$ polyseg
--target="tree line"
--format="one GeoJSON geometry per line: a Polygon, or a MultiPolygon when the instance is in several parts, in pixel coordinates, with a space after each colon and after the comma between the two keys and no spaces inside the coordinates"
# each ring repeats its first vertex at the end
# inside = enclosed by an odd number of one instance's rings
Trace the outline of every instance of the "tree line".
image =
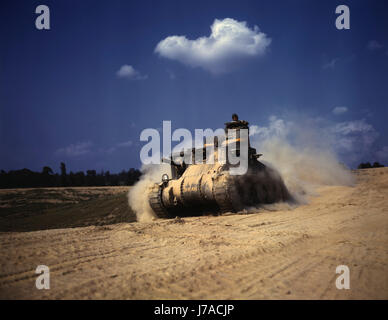
{"type": "Polygon", "coordinates": [[[86,186],[130,186],[134,184],[139,180],[141,173],[139,170],[132,168],[127,171],[124,170],[119,173],[111,173],[108,171],[102,171],[98,173],[94,170],[87,170],[86,173],[82,171],[67,173],[66,165],[62,162],[60,165],[60,173],[54,173],[50,167],[44,166],[41,172],[35,172],[25,168],[20,170],[11,170],[7,172],[3,170],[0,171],[0,188],[16,188],[39,187],[63,187],[86,186]]]}
{"type": "Polygon", "coordinates": [[[384,167],[384,165],[383,165],[378,162],[374,162],[373,165],[369,162],[365,162],[367,163],[363,163],[359,164],[358,169],[375,168],[384,167]]]}

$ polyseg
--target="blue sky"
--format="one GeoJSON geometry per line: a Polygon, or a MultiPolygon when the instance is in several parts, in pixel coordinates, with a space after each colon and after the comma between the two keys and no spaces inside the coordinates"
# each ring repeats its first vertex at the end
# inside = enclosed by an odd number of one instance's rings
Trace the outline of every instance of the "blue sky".
{"type": "MultiPolygon", "coordinates": [[[[333,148],[337,150],[341,160],[353,168],[362,161],[378,161],[388,164],[388,128],[386,124],[388,112],[388,9],[384,1],[146,1],[18,1],[4,0],[0,4],[0,168],[5,170],[27,168],[39,171],[45,164],[58,171],[61,160],[73,171],[91,169],[117,171],[140,166],[139,151],[144,144],[139,141],[140,132],[146,128],[161,128],[163,120],[172,120],[172,128],[220,128],[235,112],[255,126],[268,128],[275,123],[274,118],[284,120],[303,118],[319,124],[321,130],[332,133],[333,148]],[[228,21],[239,31],[238,40],[214,45],[209,38],[216,18],[223,28],[228,21]],[[350,9],[350,30],[336,30],[335,25],[335,7],[346,3],[350,9]],[[49,5],[51,30],[35,29],[35,8],[41,4],[49,5]],[[156,47],[170,36],[184,36],[182,43],[156,47]],[[206,36],[205,43],[194,40],[206,36]]],[[[230,39],[229,28],[224,28],[226,40],[230,39]]]]}

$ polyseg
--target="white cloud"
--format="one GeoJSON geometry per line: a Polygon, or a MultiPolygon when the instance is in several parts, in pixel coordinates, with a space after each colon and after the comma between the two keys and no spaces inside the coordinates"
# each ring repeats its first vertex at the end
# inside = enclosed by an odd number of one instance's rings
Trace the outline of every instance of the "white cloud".
{"type": "Polygon", "coordinates": [[[55,151],[55,155],[60,156],[71,157],[76,158],[81,156],[93,154],[93,155],[106,154],[111,154],[115,152],[120,148],[128,148],[133,146],[133,141],[130,140],[119,143],[115,143],[113,146],[107,147],[99,147],[95,146],[92,142],[88,141],[84,142],[78,142],[70,145],[66,147],[60,148],[55,151]]]}
{"type": "Polygon", "coordinates": [[[336,107],[332,110],[333,114],[338,115],[342,114],[348,111],[348,108],[343,106],[339,107],[336,107]]]}
{"type": "Polygon", "coordinates": [[[361,120],[349,121],[339,123],[335,125],[333,131],[345,135],[357,133],[360,133],[373,132],[374,130],[373,126],[367,123],[366,123],[364,119],[361,120]]]}
{"type": "Polygon", "coordinates": [[[101,153],[106,153],[111,154],[117,151],[118,148],[127,148],[132,146],[133,145],[133,141],[129,140],[124,142],[118,143],[117,143],[113,146],[106,148],[100,148],[99,151],[101,153]]]}
{"type": "Polygon", "coordinates": [[[339,60],[339,58],[335,58],[330,61],[326,63],[321,67],[324,69],[334,69],[334,68],[336,64],[339,60]]]}
{"type": "Polygon", "coordinates": [[[147,75],[143,75],[141,74],[130,65],[123,65],[116,73],[116,75],[120,78],[124,78],[132,80],[144,80],[148,78],[148,76],[147,75]]]}
{"type": "Polygon", "coordinates": [[[70,144],[69,146],[62,148],[59,149],[55,152],[57,155],[71,157],[76,157],[84,155],[90,153],[91,151],[90,149],[93,144],[92,143],[88,141],[89,142],[79,142],[74,144],[70,144]]]}
{"type": "Polygon", "coordinates": [[[379,134],[378,133],[371,124],[367,123],[364,118],[363,120],[348,121],[339,123],[331,127],[331,132],[334,134],[333,139],[333,143],[335,143],[336,148],[340,153],[347,154],[352,161],[357,161],[366,155],[371,153],[371,149],[379,134]]]}
{"type": "Polygon", "coordinates": [[[290,128],[289,128],[291,123],[287,123],[282,119],[280,119],[275,116],[271,116],[269,119],[269,123],[268,127],[255,125],[251,125],[249,131],[249,135],[253,137],[254,136],[259,139],[262,140],[268,139],[270,137],[276,137],[280,138],[285,137],[288,133],[290,128]]]}
{"type": "Polygon", "coordinates": [[[211,27],[211,34],[207,37],[201,37],[194,40],[187,39],[185,36],[170,36],[159,42],[154,51],[161,56],[172,60],[176,60],[186,65],[193,67],[200,67],[213,73],[223,73],[231,70],[234,61],[236,63],[242,59],[257,56],[264,54],[272,41],[268,36],[260,31],[256,25],[252,29],[248,27],[246,22],[240,22],[230,18],[226,18],[222,20],[215,19],[211,27]]]}
{"type": "Polygon", "coordinates": [[[382,44],[375,40],[372,40],[368,42],[367,47],[369,50],[374,51],[380,49],[384,47],[382,44]]]}
{"type": "Polygon", "coordinates": [[[129,147],[133,145],[133,142],[130,140],[125,142],[119,143],[116,145],[119,147],[129,147]]]}

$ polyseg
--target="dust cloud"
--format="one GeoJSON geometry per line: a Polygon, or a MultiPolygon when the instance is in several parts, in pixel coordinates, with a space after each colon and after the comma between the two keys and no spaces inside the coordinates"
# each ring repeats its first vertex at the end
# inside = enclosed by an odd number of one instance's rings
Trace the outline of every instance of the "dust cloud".
{"type": "Polygon", "coordinates": [[[301,121],[298,123],[281,119],[271,116],[268,127],[262,127],[254,126],[253,134],[251,134],[251,144],[256,148],[258,153],[264,154],[260,159],[264,164],[278,171],[292,196],[298,203],[307,203],[310,196],[317,195],[317,188],[324,186],[349,186],[354,185],[355,181],[350,171],[338,158],[334,150],[335,141],[331,140],[322,129],[314,128],[310,125],[306,124],[308,120],[301,121]]]}
{"type": "Polygon", "coordinates": [[[148,202],[148,191],[149,187],[155,183],[160,182],[162,175],[166,173],[170,176],[171,172],[170,168],[168,164],[161,164],[159,165],[144,165],[141,169],[142,175],[140,179],[130,190],[128,194],[128,201],[129,205],[136,214],[137,221],[142,222],[152,221],[156,217],[148,202]]]}

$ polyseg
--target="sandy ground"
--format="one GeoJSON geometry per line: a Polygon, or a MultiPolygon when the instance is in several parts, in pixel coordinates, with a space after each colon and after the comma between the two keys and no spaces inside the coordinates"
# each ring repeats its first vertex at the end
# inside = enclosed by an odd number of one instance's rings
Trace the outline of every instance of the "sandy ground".
{"type": "Polygon", "coordinates": [[[264,211],[252,214],[231,214],[218,217],[209,216],[170,220],[159,220],[148,223],[124,223],[106,226],[61,229],[19,233],[15,232],[0,233],[0,299],[28,298],[37,299],[93,299],[98,298],[137,299],[353,299],[388,299],[388,168],[358,170],[356,187],[326,187],[319,190],[319,196],[312,198],[310,203],[292,210],[278,211],[264,211]],[[35,289],[35,267],[42,263],[50,268],[50,290],[35,289]],[[337,265],[347,265],[350,270],[350,290],[338,290],[335,285],[337,265]]]}

